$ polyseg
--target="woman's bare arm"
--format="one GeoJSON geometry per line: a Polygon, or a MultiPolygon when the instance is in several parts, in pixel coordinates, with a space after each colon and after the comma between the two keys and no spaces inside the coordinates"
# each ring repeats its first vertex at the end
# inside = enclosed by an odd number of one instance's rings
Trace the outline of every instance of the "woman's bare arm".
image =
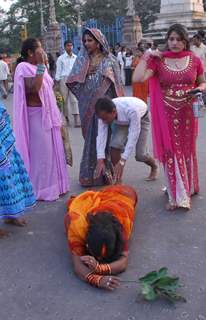
{"type": "MultiPolygon", "coordinates": [[[[72,255],[72,259],[75,273],[80,279],[86,282],[87,282],[87,275],[91,273],[95,274],[95,272],[90,269],[81,259],[82,257],[76,255],[72,255]]],[[[119,287],[120,283],[120,279],[112,275],[103,275],[105,276],[101,276],[101,279],[99,283],[99,288],[103,288],[107,290],[111,291],[119,287]]],[[[97,275],[96,275],[97,277],[99,276],[97,275]]]]}
{"type": "Polygon", "coordinates": [[[25,85],[28,93],[29,92],[34,93],[38,93],[40,90],[42,86],[43,82],[44,70],[46,69],[45,62],[45,54],[44,50],[40,47],[38,47],[35,51],[35,55],[37,66],[37,71],[39,66],[43,72],[37,72],[37,73],[35,77],[31,78],[25,78],[25,85]]]}
{"type": "Polygon", "coordinates": [[[86,264],[83,263],[80,256],[74,255],[72,255],[72,260],[74,268],[74,271],[79,278],[84,281],[85,281],[86,277],[91,271],[86,265],[86,264]]]}
{"type": "Polygon", "coordinates": [[[123,252],[121,257],[117,260],[109,264],[111,269],[111,274],[115,275],[125,271],[128,265],[128,252],[123,252]]]}
{"type": "Polygon", "coordinates": [[[154,51],[150,51],[152,52],[148,52],[144,53],[144,54],[140,60],[139,64],[138,64],[133,73],[132,82],[143,82],[147,80],[154,75],[154,73],[151,69],[147,69],[147,62],[150,57],[153,57],[162,58],[162,53],[160,52],[154,51]]]}
{"type": "Polygon", "coordinates": [[[133,73],[132,80],[133,84],[135,82],[144,82],[149,79],[149,78],[153,76],[153,71],[151,69],[147,69],[147,63],[146,61],[142,59],[139,63],[135,69],[133,73]]]}
{"type": "Polygon", "coordinates": [[[199,77],[198,75],[197,81],[198,87],[195,89],[200,89],[201,91],[206,92],[206,80],[204,75],[200,75],[199,77]]]}
{"type": "MultiPolygon", "coordinates": [[[[126,270],[128,263],[128,252],[126,251],[124,251],[118,260],[115,261],[109,264],[108,264],[110,268],[111,274],[115,275],[120,273],[126,270]]],[[[101,266],[101,262],[100,265],[97,260],[92,256],[86,255],[88,256],[83,256],[79,259],[89,268],[90,272],[92,271],[95,271],[98,264],[101,266]]],[[[108,276],[110,273],[108,269],[108,271],[108,276]]]]}

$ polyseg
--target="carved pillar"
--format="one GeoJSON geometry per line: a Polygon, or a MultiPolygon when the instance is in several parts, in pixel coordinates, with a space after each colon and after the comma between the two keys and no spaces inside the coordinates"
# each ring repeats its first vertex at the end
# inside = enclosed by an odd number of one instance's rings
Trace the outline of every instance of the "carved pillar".
{"type": "Polygon", "coordinates": [[[49,24],[47,28],[47,30],[44,36],[44,43],[45,49],[47,53],[51,53],[54,59],[56,59],[56,53],[58,53],[62,51],[61,44],[61,37],[60,28],[59,24],[56,19],[56,13],[54,0],[50,0],[49,13],[49,24]]]}
{"type": "Polygon", "coordinates": [[[127,10],[127,14],[124,20],[123,31],[123,39],[122,44],[127,47],[133,49],[131,48],[136,48],[138,43],[141,41],[142,35],[142,29],[140,19],[136,14],[135,12],[134,1],[132,0],[128,0],[127,10]]]}

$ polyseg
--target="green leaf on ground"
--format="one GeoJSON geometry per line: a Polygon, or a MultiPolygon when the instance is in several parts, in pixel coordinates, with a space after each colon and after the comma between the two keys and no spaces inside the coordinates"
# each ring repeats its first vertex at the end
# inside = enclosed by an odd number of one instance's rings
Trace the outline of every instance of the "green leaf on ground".
{"type": "Polygon", "coordinates": [[[181,301],[187,302],[186,301],[186,299],[182,296],[176,293],[177,289],[180,287],[179,278],[177,277],[170,277],[168,274],[168,270],[165,266],[158,271],[153,271],[148,273],[143,277],[139,278],[139,281],[141,285],[141,293],[146,300],[151,301],[162,297],[167,299],[172,302],[181,301]]]}

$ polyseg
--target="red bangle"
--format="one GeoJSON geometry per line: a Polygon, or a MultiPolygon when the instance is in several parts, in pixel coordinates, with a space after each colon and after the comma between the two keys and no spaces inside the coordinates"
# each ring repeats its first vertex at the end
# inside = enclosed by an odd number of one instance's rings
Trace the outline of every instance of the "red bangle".
{"type": "Polygon", "coordinates": [[[103,277],[104,276],[93,274],[92,272],[88,274],[85,278],[87,282],[91,285],[96,287],[100,287],[100,282],[103,277]]]}
{"type": "Polygon", "coordinates": [[[111,268],[109,264],[100,264],[98,263],[96,267],[94,272],[97,274],[102,275],[111,275],[111,268]]]}

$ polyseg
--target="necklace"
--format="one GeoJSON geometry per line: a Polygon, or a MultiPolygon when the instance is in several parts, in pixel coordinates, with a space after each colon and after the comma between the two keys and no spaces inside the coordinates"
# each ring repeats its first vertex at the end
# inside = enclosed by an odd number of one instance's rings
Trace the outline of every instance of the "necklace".
{"type": "Polygon", "coordinates": [[[165,64],[166,64],[168,68],[174,71],[181,71],[187,68],[187,65],[188,67],[190,57],[188,56],[182,58],[172,59],[166,58],[165,60],[165,64]]]}
{"type": "Polygon", "coordinates": [[[104,57],[104,56],[101,52],[95,55],[90,57],[90,61],[88,73],[89,74],[95,73],[98,66],[100,64],[104,57]]]}
{"type": "Polygon", "coordinates": [[[101,52],[95,55],[90,57],[90,66],[97,66],[101,61],[103,57],[103,55],[101,52]]]}

